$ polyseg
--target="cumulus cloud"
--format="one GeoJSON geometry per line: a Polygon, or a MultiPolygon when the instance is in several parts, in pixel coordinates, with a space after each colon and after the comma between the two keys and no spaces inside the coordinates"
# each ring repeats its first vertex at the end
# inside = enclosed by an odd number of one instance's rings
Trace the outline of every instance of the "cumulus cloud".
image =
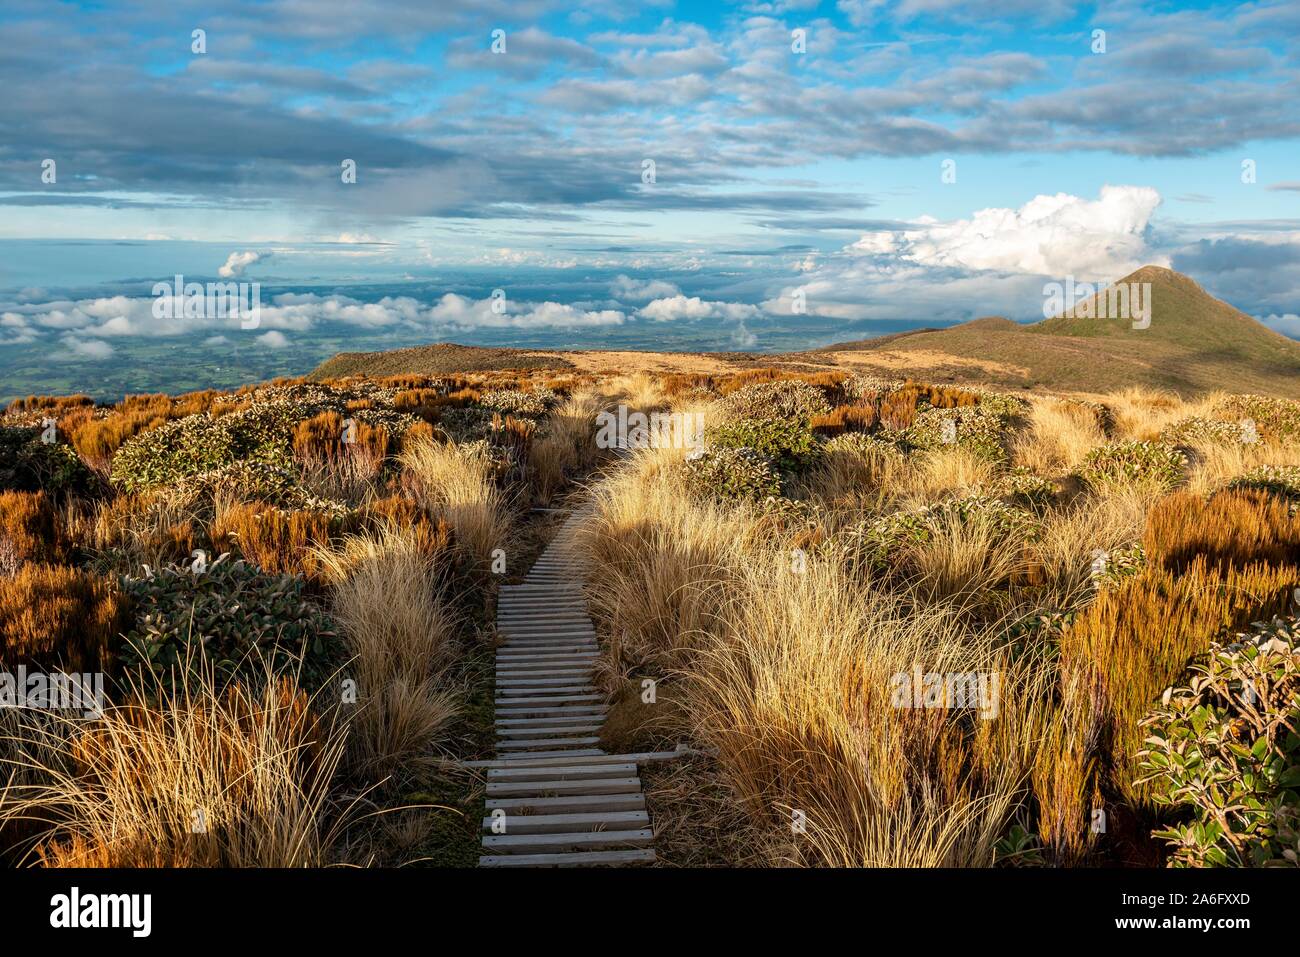
{"type": "Polygon", "coordinates": [[[672,296],[654,299],[637,312],[640,317],[656,321],[694,320],[705,319],[741,320],[758,316],[761,310],[750,304],[715,301],[706,301],[697,296],[688,297],[681,294],[672,296]]]}
{"type": "Polygon", "coordinates": [[[245,270],[252,265],[271,258],[273,254],[269,252],[261,253],[253,251],[231,252],[223,266],[218,269],[218,276],[225,278],[232,278],[242,276],[245,270]]]}
{"type": "Polygon", "coordinates": [[[1160,194],[1152,187],[1103,185],[1098,199],[1092,200],[1064,193],[1037,196],[1019,208],[989,208],[976,211],[971,218],[945,222],[923,217],[909,229],[866,234],[848,250],[868,256],[888,256],[919,265],[1054,276],[1071,274],[1085,278],[1112,278],[1146,263],[1148,254],[1146,234],[1152,215],[1161,202],[1160,194]]]}
{"type": "Polygon", "coordinates": [[[288,338],[282,333],[278,331],[272,330],[256,337],[255,341],[259,344],[269,348],[277,349],[286,347],[290,344],[288,338]]]}
{"type": "Polygon", "coordinates": [[[677,295],[680,291],[679,287],[670,282],[654,279],[642,280],[619,274],[610,285],[612,295],[621,300],[636,302],[644,302],[657,298],[677,295]]]}
{"type": "Polygon", "coordinates": [[[1283,314],[1258,317],[1261,322],[1275,331],[1294,339],[1300,339],[1300,315],[1294,314],[1283,314]]]}
{"type": "Polygon", "coordinates": [[[59,339],[63,347],[61,351],[53,353],[51,357],[57,361],[94,360],[104,360],[110,358],[115,352],[113,346],[103,340],[84,340],[70,334],[66,334],[59,339]]]}
{"type": "MultiPolygon", "coordinates": [[[[278,349],[289,342],[284,333],[303,333],[330,323],[366,330],[401,329],[415,334],[488,328],[579,328],[617,325],[625,321],[625,312],[613,309],[588,309],[578,305],[555,302],[505,302],[495,308],[492,298],[476,300],[449,292],[431,304],[409,297],[385,297],[375,302],[365,302],[342,295],[323,296],[310,293],[285,293],[260,306],[258,342],[278,349]]],[[[203,333],[208,345],[244,334],[240,315],[220,317],[178,314],[176,318],[155,318],[155,299],[118,296],[95,299],[22,304],[10,303],[0,317],[0,331],[14,330],[12,335],[76,331],[78,341],[132,337],[172,337],[203,333]]]]}

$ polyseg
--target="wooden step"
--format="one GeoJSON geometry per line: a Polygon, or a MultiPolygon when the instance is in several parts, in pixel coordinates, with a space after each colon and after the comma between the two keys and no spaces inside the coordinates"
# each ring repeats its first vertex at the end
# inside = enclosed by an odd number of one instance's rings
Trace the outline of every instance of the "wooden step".
{"type": "Polygon", "coordinates": [[[496,700],[508,699],[529,698],[544,696],[561,696],[568,697],[595,693],[596,689],[591,684],[562,684],[564,685],[530,686],[507,686],[498,688],[496,700]]]}
{"type": "Polygon", "coordinates": [[[489,781],[485,786],[488,797],[537,797],[640,793],[639,777],[629,777],[588,780],[506,781],[489,781]]]}
{"type": "Polygon", "coordinates": [[[648,828],[650,822],[647,811],[607,811],[603,812],[571,813],[543,815],[508,815],[482,818],[483,831],[500,834],[569,833],[587,831],[613,831],[648,828]]]}
{"type": "Polygon", "coordinates": [[[553,738],[587,735],[598,736],[601,729],[601,724],[569,724],[564,726],[535,728],[506,727],[497,729],[498,748],[502,743],[517,744],[548,737],[553,738]]]}
{"type": "Polygon", "coordinates": [[[489,855],[479,857],[479,867],[571,867],[622,866],[654,863],[656,859],[654,849],[643,849],[562,853],[489,855]]]}
{"type": "Polygon", "coordinates": [[[580,759],[575,759],[572,766],[494,768],[488,770],[487,781],[534,781],[595,779],[611,777],[629,778],[637,774],[636,764],[615,764],[591,765],[582,763],[580,759]]]}
{"type": "MultiPolygon", "coordinates": [[[[500,757],[486,760],[462,762],[465,767],[497,768],[504,767],[563,765],[576,763],[566,753],[554,756],[545,757],[533,753],[525,752],[506,758],[500,757]]],[[[676,759],[694,753],[688,750],[660,752],[642,752],[619,754],[608,754],[601,752],[582,757],[582,764],[587,765],[606,763],[632,763],[637,764],[676,759]]]]}
{"type": "Polygon", "coordinates": [[[571,764],[573,758],[580,757],[584,760],[590,757],[597,757],[605,753],[599,748],[569,748],[546,751],[530,751],[510,752],[503,756],[499,755],[495,760],[504,762],[500,766],[508,766],[512,763],[510,758],[516,756],[562,757],[568,759],[571,764]]]}
{"type": "Polygon", "coordinates": [[[565,833],[485,835],[482,839],[483,849],[500,853],[551,853],[651,846],[654,832],[648,828],[642,828],[622,831],[565,833]]]}
{"type": "Polygon", "coordinates": [[[553,813],[589,813],[645,810],[645,797],[640,791],[632,793],[594,795],[583,794],[548,797],[528,795],[518,797],[490,798],[485,801],[488,812],[499,809],[509,814],[534,813],[540,814],[553,813]]]}
{"type": "Polygon", "coordinates": [[[498,741],[497,746],[497,752],[537,749],[559,749],[567,746],[580,747],[597,745],[600,740],[599,735],[587,735],[585,736],[562,736],[524,740],[498,741]]]}
{"type": "Polygon", "coordinates": [[[606,710],[572,708],[566,710],[557,708],[558,714],[519,718],[494,718],[494,723],[498,728],[509,727],[528,727],[561,726],[572,723],[576,720],[585,720],[594,721],[603,720],[606,710]]]}
{"type": "Polygon", "coordinates": [[[605,696],[596,693],[584,694],[534,697],[530,696],[520,696],[497,701],[496,707],[499,714],[506,710],[513,716],[523,710],[531,711],[540,708],[552,708],[575,704],[605,703],[605,696]]]}

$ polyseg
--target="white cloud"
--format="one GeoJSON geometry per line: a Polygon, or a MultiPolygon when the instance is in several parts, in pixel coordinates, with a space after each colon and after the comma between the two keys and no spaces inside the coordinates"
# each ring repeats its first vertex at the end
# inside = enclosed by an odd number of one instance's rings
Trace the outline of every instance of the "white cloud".
{"type": "MultiPolygon", "coordinates": [[[[611,309],[588,309],[578,305],[555,302],[518,302],[506,299],[501,312],[494,311],[492,298],[476,300],[450,293],[430,304],[408,297],[386,297],[371,304],[340,295],[322,296],[309,293],[286,293],[260,305],[259,341],[276,348],[289,341],[279,333],[304,333],[323,324],[336,323],[363,329],[402,328],[417,334],[483,328],[572,328],[617,325],[625,321],[625,313],[611,309]]],[[[76,332],[79,338],[160,337],[205,333],[210,343],[226,334],[235,339],[246,334],[239,316],[211,317],[181,315],[176,318],[155,318],[153,298],[118,297],[33,304],[8,303],[0,318],[0,329],[76,332]]]]}
{"type": "Polygon", "coordinates": [[[641,280],[621,274],[615,278],[610,287],[612,293],[617,299],[635,302],[644,302],[657,298],[677,295],[680,291],[679,287],[670,282],[655,279],[641,280]]]}
{"type": "Polygon", "coordinates": [[[1280,315],[1274,314],[1258,317],[1261,322],[1275,331],[1294,339],[1300,339],[1300,315],[1287,313],[1280,315]]]}
{"type": "Polygon", "coordinates": [[[1150,261],[1145,234],[1152,215],[1162,198],[1152,187],[1105,185],[1096,201],[1067,194],[1038,195],[1018,209],[988,208],[975,212],[971,218],[942,223],[928,217],[917,220],[913,229],[867,234],[845,251],[870,256],[889,256],[920,265],[1052,276],[1074,275],[1083,279],[1112,279],[1150,261]]]}
{"type": "Polygon", "coordinates": [[[101,340],[90,340],[82,339],[70,334],[65,334],[60,341],[65,349],[55,353],[50,357],[58,361],[68,361],[85,359],[94,360],[102,360],[110,358],[114,353],[114,348],[108,343],[101,340]]]}
{"type": "Polygon", "coordinates": [[[281,332],[273,330],[256,337],[256,342],[269,348],[278,349],[287,347],[290,343],[288,338],[281,332]]]}
{"type": "Polygon", "coordinates": [[[732,320],[741,320],[759,315],[760,311],[757,307],[748,304],[717,301],[706,301],[698,297],[687,297],[681,294],[655,299],[639,310],[638,316],[655,321],[673,321],[682,319],[695,320],[709,318],[732,320]]]}
{"type": "Polygon", "coordinates": [[[269,252],[263,253],[252,251],[232,252],[228,257],[225,264],[219,268],[218,275],[224,278],[241,277],[247,267],[257,263],[271,258],[273,254],[269,252]]]}
{"type": "Polygon", "coordinates": [[[1066,194],[1036,196],[1018,208],[987,208],[950,222],[922,216],[901,229],[869,232],[837,253],[820,254],[799,264],[799,280],[773,289],[762,305],[769,314],[794,315],[797,291],[802,291],[806,314],[855,320],[879,319],[908,320],[927,325],[945,325],[995,313],[1018,319],[1041,318],[1043,282],[1072,275],[1079,281],[1112,281],[1144,264],[1169,265],[1168,254],[1147,244],[1148,227],[1161,198],[1155,188],[1136,186],[1104,186],[1095,200],[1066,194]]]}

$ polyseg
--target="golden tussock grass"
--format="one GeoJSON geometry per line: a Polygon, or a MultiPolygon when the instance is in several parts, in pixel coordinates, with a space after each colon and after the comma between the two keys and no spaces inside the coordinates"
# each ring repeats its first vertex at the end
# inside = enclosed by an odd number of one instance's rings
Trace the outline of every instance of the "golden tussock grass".
{"type": "Polygon", "coordinates": [[[340,530],[339,519],[326,512],[299,510],[288,511],[259,503],[235,503],[220,509],[207,529],[214,548],[217,552],[233,551],[270,574],[301,574],[314,579],[319,572],[316,548],[329,542],[340,530]]]}
{"type": "Polygon", "coordinates": [[[509,503],[494,481],[492,463],[484,456],[449,443],[417,441],[408,444],[400,454],[400,461],[417,501],[445,521],[452,531],[456,545],[476,567],[487,567],[493,550],[506,545],[505,539],[510,526],[509,503]]]}
{"type": "Polygon", "coordinates": [[[12,572],[22,562],[58,562],[66,555],[66,544],[63,540],[62,527],[52,504],[43,492],[26,492],[0,491],[0,573],[12,572]]]}
{"type": "Polygon", "coordinates": [[[110,650],[119,633],[127,626],[128,603],[114,581],[82,569],[46,564],[25,564],[12,575],[0,577],[0,650],[7,665],[26,664],[82,672],[107,671],[111,663],[110,650]]]}
{"type": "Polygon", "coordinates": [[[597,416],[604,408],[604,400],[600,395],[587,389],[575,390],[548,414],[543,435],[532,442],[529,457],[529,465],[532,471],[536,498],[541,504],[549,504],[573,477],[585,473],[594,465],[602,451],[595,447],[597,416]]]}
{"type": "Polygon", "coordinates": [[[11,789],[0,811],[2,822],[40,825],[40,836],[29,840],[24,860],[50,867],[310,867],[332,864],[331,849],[351,808],[335,806],[329,790],[344,749],[342,728],[316,718],[304,693],[270,678],[257,690],[237,683],[218,693],[209,674],[198,673],[181,689],[152,689],[153,707],[111,706],[89,731],[78,719],[54,717],[57,727],[42,751],[10,749],[5,759],[24,783],[11,789]]]}
{"type": "Polygon", "coordinates": [[[1182,673],[1192,656],[1205,652],[1211,639],[1226,629],[1239,629],[1255,619],[1266,619],[1286,608],[1300,575],[1295,565],[1278,567],[1259,563],[1230,568],[1220,574],[1201,556],[1176,573],[1154,564],[1112,588],[1104,589],[1065,631],[1060,642],[1062,683],[1074,683],[1077,694],[1091,697],[1089,720],[1096,723],[1099,751],[1109,772],[1109,785],[1136,806],[1142,802],[1141,791],[1133,786],[1133,758],[1142,740],[1137,721],[1182,673]]]}
{"type": "Polygon", "coordinates": [[[1155,503],[1148,516],[1142,543],[1148,554],[1172,570],[1182,571],[1201,558],[1211,567],[1239,566],[1251,563],[1300,564],[1300,515],[1292,514],[1286,502],[1259,490],[1228,490],[1216,494],[1208,500],[1185,491],[1171,493],[1155,503]]]}
{"type": "Polygon", "coordinates": [[[350,720],[352,730],[347,755],[347,767],[369,779],[391,775],[400,770],[412,771],[432,760],[438,736],[459,712],[457,694],[447,686],[446,669],[455,657],[460,616],[452,610],[444,591],[449,571],[411,529],[388,523],[367,534],[344,536],[334,548],[317,550],[317,562],[332,583],[331,608],[352,658],[339,677],[355,680],[356,708],[350,720]]]}
{"type": "Polygon", "coordinates": [[[1093,411],[1077,403],[1048,398],[1034,400],[1029,415],[1028,428],[1017,433],[1010,444],[1013,464],[1027,467],[1039,475],[1056,475],[1071,471],[1081,463],[1088,452],[1108,441],[1093,411]]]}

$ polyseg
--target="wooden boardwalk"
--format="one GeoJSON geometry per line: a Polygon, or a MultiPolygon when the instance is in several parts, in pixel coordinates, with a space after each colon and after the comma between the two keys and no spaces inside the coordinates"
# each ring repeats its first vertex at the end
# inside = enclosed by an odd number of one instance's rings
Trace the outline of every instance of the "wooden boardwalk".
{"type": "Polygon", "coordinates": [[[608,706],[592,680],[599,647],[582,592],[584,570],[573,540],[586,509],[572,513],[521,584],[501,588],[496,628],[506,641],[497,649],[495,713],[497,759],[468,764],[487,768],[486,813],[482,823],[484,855],[479,862],[483,867],[627,865],[654,862],[653,835],[637,768],[640,762],[677,757],[675,752],[609,755],[597,746],[608,706]]]}

